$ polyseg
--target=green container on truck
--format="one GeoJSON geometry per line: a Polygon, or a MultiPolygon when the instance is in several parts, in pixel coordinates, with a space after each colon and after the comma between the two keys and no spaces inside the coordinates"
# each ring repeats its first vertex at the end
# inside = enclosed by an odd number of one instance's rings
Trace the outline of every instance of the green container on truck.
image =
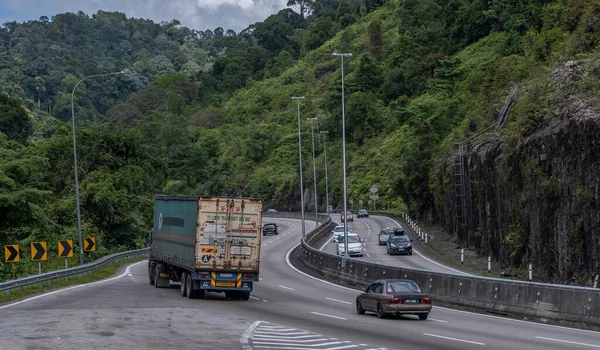
{"type": "Polygon", "coordinates": [[[148,265],[149,282],[157,288],[169,287],[171,282],[180,282],[181,295],[191,299],[204,297],[206,292],[217,292],[224,293],[226,298],[248,300],[254,283],[259,281],[259,268],[262,231],[262,203],[261,199],[213,197],[155,195],[154,222],[152,233],[151,249],[148,265]]]}

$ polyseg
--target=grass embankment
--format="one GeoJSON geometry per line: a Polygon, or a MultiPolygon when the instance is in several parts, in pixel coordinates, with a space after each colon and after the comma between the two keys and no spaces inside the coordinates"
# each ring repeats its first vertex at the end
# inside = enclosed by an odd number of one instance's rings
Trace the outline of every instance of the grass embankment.
{"type": "Polygon", "coordinates": [[[84,284],[101,280],[109,277],[115,274],[119,268],[130,263],[145,260],[147,258],[130,258],[132,259],[123,260],[98,269],[94,271],[89,275],[83,276],[79,278],[75,278],[72,276],[67,280],[63,279],[59,280],[53,279],[50,286],[46,280],[42,286],[38,283],[31,285],[31,288],[25,286],[21,291],[17,288],[11,290],[11,294],[6,294],[6,291],[0,292],[0,304],[18,300],[30,296],[75,285],[84,284]]]}

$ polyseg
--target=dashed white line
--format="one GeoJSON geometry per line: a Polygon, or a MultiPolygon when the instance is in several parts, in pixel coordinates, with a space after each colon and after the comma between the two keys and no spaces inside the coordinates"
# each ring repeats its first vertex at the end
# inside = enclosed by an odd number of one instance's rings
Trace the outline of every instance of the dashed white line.
{"type": "Polygon", "coordinates": [[[447,323],[448,321],[431,318],[429,318],[427,319],[435,322],[443,323],[447,323]]]}
{"type": "Polygon", "coordinates": [[[327,297],[326,299],[331,301],[335,301],[335,302],[347,304],[351,305],[353,303],[349,302],[336,299],[330,298],[327,297]]]}
{"type": "Polygon", "coordinates": [[[423,335],[433,337],[449,340],[451,340],[461,342],[478,345],[484,346],[486,344],[484,343],[483,343],[467,340],[456,338],[449,337],[438,335],[427,333],[423,333],[423,335]]]}
{"type": "Polygon", "coordinates": [[[285,286],[281,285],[278,285],[278,287],[289,290],[295,291],[295,289],[285,286]]]}
{"type": "Polygon", "coordinates": [[[311,312],[309,313],[313,314],[326,317],[337,319],[343,320],[347,320],[347,318],[337,316],[326,314],[315,312],[311,312]]]}
{"type": "Polygon", "coordinates": [[[257,297],[253,296],[250,296],[251,299],[258,300],[260,301],[261,299],[257,297]]]}
{"type": "Polygon", "coordinates": [[[569,344],[584,346],[596,348],[600,348],[600,345],[598,345],[586,343],[577,342],[564,340],[559,339],[536,336],[537,339],[539,339],[557,342],[569,344]]]}

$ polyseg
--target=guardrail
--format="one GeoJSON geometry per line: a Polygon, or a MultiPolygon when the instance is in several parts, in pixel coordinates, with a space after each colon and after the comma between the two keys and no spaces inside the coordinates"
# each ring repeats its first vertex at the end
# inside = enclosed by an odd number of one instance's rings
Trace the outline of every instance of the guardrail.
{"type": "Polygon", "coordinates": [[[350,258],[343,264],[342,257],[318,250],[316,242],[320,242],[328,238],[331,231],[323,224],[293,253],[304,267],[329,281],[357,289],[363,290],[375,280],[384,278],[395,279],[411,279],[418,283],[424,291],[431,295],[437,305],[506,316],[591,329],[600,329],[600,290],[586,287],[549,284],[534,282],[509,280],[496,278],[471,276],[414,269],[369,262],[350,258]]]}
{"type": "Polygon", "coordinates": [[[91,273],[92,272],[97,269],[113,263],[127,259],[142,257],[147,257],[150,250],[149,248],[117,253],[105,256],[93,262],[70,268],[21,278],[0,283],[0,291],[6,291],[6,294],[10,295],[13,289],[21,289],[24,287],[30,287],[35,284],[41,285],[42,287],[45,281],[50,286],[53,280],[68,279],[73,276],[76,278],[80,278],[91,273]]]}

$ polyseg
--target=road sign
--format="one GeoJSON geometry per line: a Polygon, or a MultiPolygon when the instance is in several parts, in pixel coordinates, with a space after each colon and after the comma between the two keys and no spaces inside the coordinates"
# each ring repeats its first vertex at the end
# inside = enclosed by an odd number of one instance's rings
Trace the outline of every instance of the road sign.
{"type": "Polygon", "coordinates": [[[5,245],[5,262],[8,263],[20,262],[19,246],[17,245],[5,245]]]}
{"type": "Polygon", "coordinates": [[[58,256],[61,258],[71,258],[73,255],[73,245],[72,240],[59,240],[58,249],[58,256]]]}
{"type": "Polygon", "coordinates": [[[374,194],[378,192],[378,188],[374,185],[370,187],[369,191],[374,194]]]}
{"type": "Polygon", "coordinates": [[[349,202],[351,204],[353,204],[353,199],[350,199],[349,202]]]}
{"type": "Polygon", "coordinates": [[[368,205],[371,205],[372,201],[370,200],[368,200],[368,205]]]}
{"type": "Polygon", "coordinates": [[[96,250],[96,242],[95,237],[89,237],[84,239],[84,252],[92,252],[96,250]]]}
{"type": "Polygon", "coordinates": [[[46,261],[47,259],[47,252],[46,248],[47,246],[46,242],[32,242],[31,245],[31,260],[34,261],[46,261]]]}
{"type": "Polygon", "coordinates": [[[359,205],[363,205],[363,201],[361,198],[359,201],[359,205]]]}
{"type": "Polygon", "coordinates": [[[371,197],[370,198],[375,200],[379,199],[379,198],[378,194],[373,194],[369,196],[371,197]]]}

